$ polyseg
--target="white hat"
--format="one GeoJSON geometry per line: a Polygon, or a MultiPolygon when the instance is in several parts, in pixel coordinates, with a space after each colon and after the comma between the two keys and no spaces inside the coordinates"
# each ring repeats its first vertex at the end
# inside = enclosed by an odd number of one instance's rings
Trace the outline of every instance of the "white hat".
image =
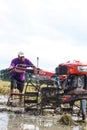
{"type": "Polygon", "coordinates": [[[23,52],[19,52],[18,55],[20,57],[24,57],[24,53],[23,52]]]}

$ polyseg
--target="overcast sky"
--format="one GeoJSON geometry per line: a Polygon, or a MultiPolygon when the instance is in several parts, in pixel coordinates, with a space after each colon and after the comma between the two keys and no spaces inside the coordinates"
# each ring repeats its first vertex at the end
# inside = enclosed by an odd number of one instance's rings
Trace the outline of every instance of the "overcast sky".
{"type": "Polygon", "coordinates": [[[23,51],[24,52],[26,57],[30,59],[36,66],[37,64],[37,57],[39,57],[39,68],[45,69],[47,70],[54,71],[56,66],[60,63],[69,61],[78,60],[82,61],[87,63],[87,0],[0,0],[0,62],[0,69],[4,69],[9,67],[11,60],[16,57],[19,51],[23,51]]]}

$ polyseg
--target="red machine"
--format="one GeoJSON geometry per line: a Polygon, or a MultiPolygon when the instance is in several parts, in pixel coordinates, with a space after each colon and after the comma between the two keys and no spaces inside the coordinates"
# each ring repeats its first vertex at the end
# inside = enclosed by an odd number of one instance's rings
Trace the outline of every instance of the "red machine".
{"type": "Polygon", "coordinates": [[[79,113],[82,113],[82,119],[84,120],[86,117],[86,100],[84,99],[87,99],[87,87],[86,89],[87,83],[87,64],[82,63],[78,61],[74,61],[72,62],[68,62],[60,64],[57,68],[56,66],[56,72],[54,73],[48,71],[44,71],[43,69],[38,68],[38,64],[36,68],[33,68],[29,66],[17,66],[15,67],[15,71],[20,72],[18,73],[23,72],[28,73],[28,79],[24,94],[23,93],[24,99],[24,103],[25,111],[31,110],[36,108],[33,108],[33,104],[37,105],[36,106],[37,114],[39,110],[43,113],[43,109],[47,109],[47,105],[49,110],[50,107],[56,110],[61,104],[66,104],[66,103],[70,104],[70,108],[72,108],[72,113],[75,100],[76,101],[81,101],[81,103],[79,109],[80,109],[79,113]],[[30,87],[34,87],[36,91],[32,92],[30,91],[30,87]],[[41,101],[39,104],[38,99],[39,99],[38,97],[39,95],[41,99],[41,101]],[[41,85],[44,85],[45,83],[45,87],[41,87],[41,85]],[[36,99],[34,101],[30,100],[32,99],[36,99]],[[71,93],[71,92],[75,92],[76,93],[71,93]],[[40,104],[40,107],[37,106],[40,104]],[[54,76],[54,80],[53,78],[54,76]],[[39,94],[40,92],[40,95],[39,94]],[[35,98],[32,98],[33,97],[35,98]],[[39,108],[41,109],[38,109],[39,108]]]}
{"type": "Polygon", "coordinates": [[[68,62],[60,64],[56,69],[56,74],[61,78],[59,79],[63,79],[63,80],[67,78],[68,75],[87,75],[87,64],[82,63],[79,61],[74,61],[72,62],[68,61],[68,62]]]}
{"type": "Polygon", "coordinates": [[[40,76],[46,76],[50,78],[53,78],[51,77],[55,74],[52,72],[46,71],[42,69],[38,68],[32,69],[34,68],[27,66],[29,67],[24,67],[26,66],[22,67],[24,66],[20,67],[16,66],[15,69],[15,71],[20,73],[21,72],[25,72],[29,70],[31,72],[32,70],[32,73],[38,74],[40,76]]]}
{"type": "Polygon", "coordinates": [[[55,74],[52,72],[47,71],[40,69],[39,70],[39,75],[42,76],[46,76],[50,78],[53,78],[51,77],[55,74]]]}
{"type": "Polygon", "coordinates": [[[75,104],[73,103],[77,100],[80,100],[81,102],[80,109],[82,112],[82,118],[85,119],[86,115],[86,100],[83,99],[87,99],[87,64],[81,63],[80,61],[76,61],[70,62],[71,61],[64,63],[60,64],[57,68],[56,66],[56,74],[59,78],[61,83],[62,88],[64,91],[64,96],[63,96],[59,98],[63,99],[63,97],[66,97],[66,100],[63,100],[62,103],[70,103],[70,105],[75,104]],[[67,94],[70,94],[71,98],[71,102],[67,97],[67,94]]]}

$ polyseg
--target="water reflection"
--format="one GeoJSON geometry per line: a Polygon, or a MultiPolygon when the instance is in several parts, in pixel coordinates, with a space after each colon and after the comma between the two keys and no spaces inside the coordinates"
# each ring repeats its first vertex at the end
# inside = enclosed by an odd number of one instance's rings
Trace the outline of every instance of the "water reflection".
{"type": "Polygon", "coordinates": [[[17,114],[10,112],[1,112],[0,115],[0,130],[58,130],[56,129],[61,130],[87,130],[87,126],[86,125],[84,126],[72,126],[74,127],[66,126],[61,126],[58,122],[58,116],[47,115],[45,116],[36,116],[30,115],[26,113],[27,114],[17,114]]]}
{"type": "Polygon", "coordinates": [[[77,126],[73,127],[73,130],[87,130],[87,127],[85,126],[77,126]]]}
{"type": "Polygon", "coordinates": [[[0,130],[58,130],[56,129],[61,130],[87,130],[86,125],[85,127],[81,126],[69,127],[71,126],[61,126],[61,125],[57,123],[57,117],[49,116],[33,116],[26,114],[22,114],[6,113],[1,113],[0,120],[1,122],[0,123],[0,130]],[[3,127],[1,127],[1,126],[5,126],[3,127]]]}
{"type": "Polygon", "coordinates": [[[23,130],[29,130],[27,129],[32,130],[39,130],[39,127],[29,124],[24,124],[23,126],[23,130]]]}
{"type": "Polygon", "coordinates": [[[6,103],[8,99],[8,97],[3,95],[0,95],[0,103],[6,103]]]}
{"type": "Polygon", "coordinates": [[[46,128],[52,128],[52,125],[53,127],[55,123],[54,119],[55,121],[55,117],[53,120],[52,116],[50,120],[46,115],[45,117],[43,116],[44,117],[40,116],[35,117],[37,116],[31,116],[27,114],[10,114],[9,117],[8,126],[8,130],[13,130],[17,129],[18,130],[44,130],[45,129],[46,130],[46,128]]]}
{"type": "Polygon", "coordinates": [[[7,130],[8,122],[8,114],[5,112],[1,112],[0,115],[0,130],[7,130]]]}

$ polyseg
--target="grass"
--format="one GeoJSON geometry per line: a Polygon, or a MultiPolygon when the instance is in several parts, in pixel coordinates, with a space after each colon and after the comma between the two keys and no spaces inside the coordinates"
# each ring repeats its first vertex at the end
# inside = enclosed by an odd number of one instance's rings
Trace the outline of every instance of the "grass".
{"type": "Polygon", "coordinates": [[[11,82],[7,81],[0,80],[0,94],[7,95],[10,93],[10,83],[11,82]]]}

